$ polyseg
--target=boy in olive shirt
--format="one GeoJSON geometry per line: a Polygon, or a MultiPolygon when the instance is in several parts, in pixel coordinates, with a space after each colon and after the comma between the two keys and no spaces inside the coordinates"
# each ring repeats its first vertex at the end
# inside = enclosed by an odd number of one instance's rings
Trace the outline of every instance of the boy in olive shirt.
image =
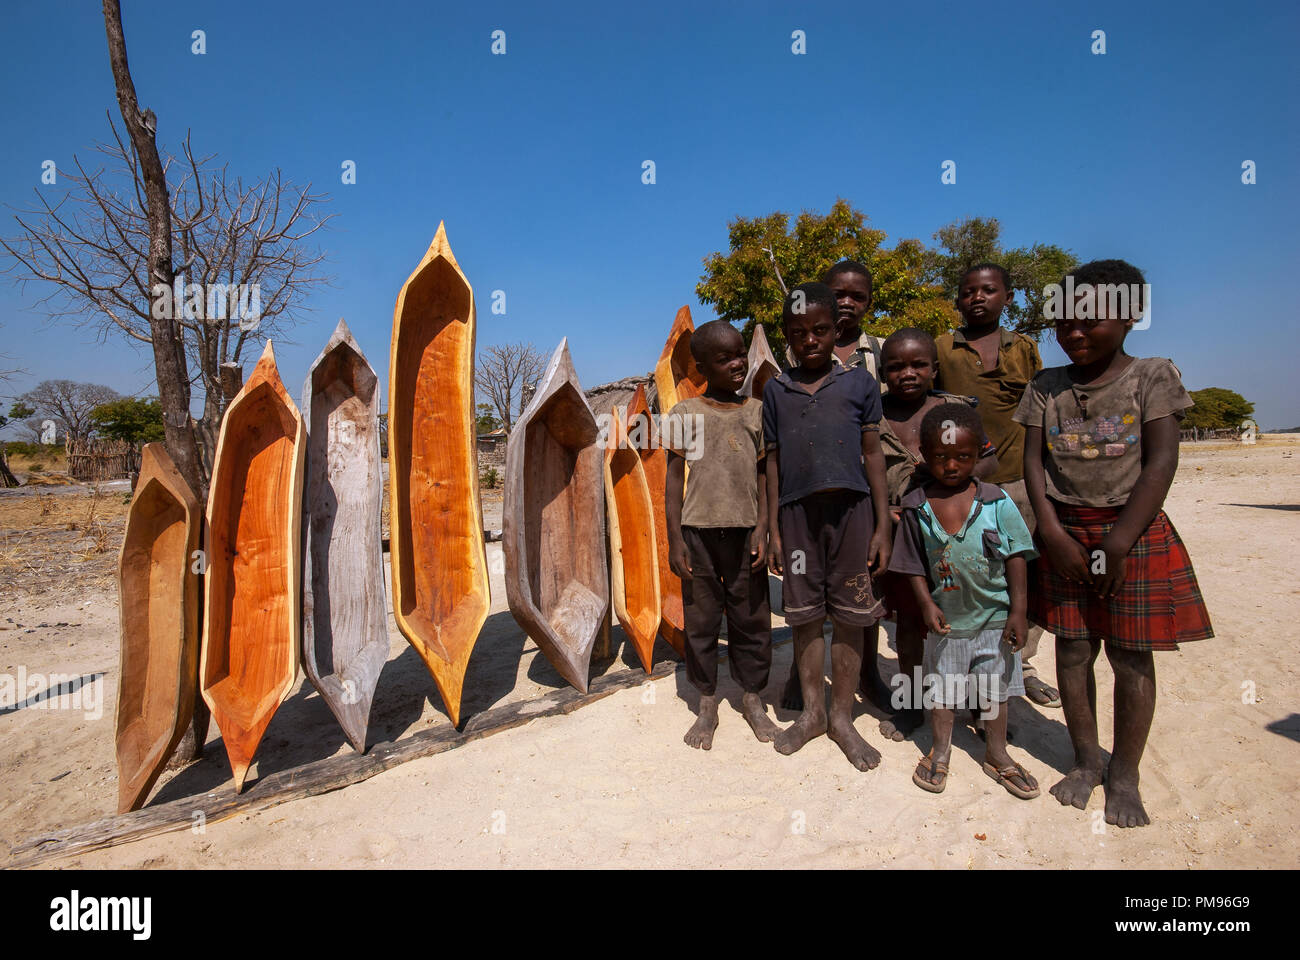
{"type": "Polygon", "coordinates": [[[743,688],[742,713],[760,742],[771,742],[779,731],[765,711],[760,695],[768,682],[771,660],[771,625],[766,566],[767,525],[761,400],[738,396],[748,370],[747,353],[741,334],[726,321],[711,321],[693,331],[691,353],[709,385],[703,395],[681,401],[669,411],[661,432],[669,438],[666,504],[670,568],[682,579],[686,635],[685,658],[688,678],[701,694],[697,718],[683,739],[691,747],[709,750],[718,721],[716,692],[719,630],[724,613],[728,624],[728,656],[732,677],[743,688]],[[687,447],[693,457],[687,478],[685,457],[687,447]],[[689,433],[692,444],[682,442],[689,433]]]}

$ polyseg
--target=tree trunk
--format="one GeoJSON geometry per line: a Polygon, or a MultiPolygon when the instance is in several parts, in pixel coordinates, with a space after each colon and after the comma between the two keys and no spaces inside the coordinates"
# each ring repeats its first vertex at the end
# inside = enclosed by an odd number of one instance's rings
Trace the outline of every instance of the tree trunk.
{"type": "MultiPolygon", "coordinates": [[[[148,274],[151,280],[151,295],[159,283],[171,288],[175,278],[172,259],[171,211],[165,174],[156,145],[156,118],[150,130],[140,109],[130,73],[119,0],[104,0],[103,8],[110,59],[120,111],[139,160],[147,204],[149,225],[148,274]]],[[[163,414],[166,447],[180,474],[188,481],[200,504],[206,504],[207,491],[191,420],[189,378],[179,322],[155,300],[152,305],[150,324],[156,379],[163,414]]],[[[209,712],[202,698],[197,696],[193,721],[176,753],[177,758],[198,759],[202,754],[209,723],[209,712]]]]}

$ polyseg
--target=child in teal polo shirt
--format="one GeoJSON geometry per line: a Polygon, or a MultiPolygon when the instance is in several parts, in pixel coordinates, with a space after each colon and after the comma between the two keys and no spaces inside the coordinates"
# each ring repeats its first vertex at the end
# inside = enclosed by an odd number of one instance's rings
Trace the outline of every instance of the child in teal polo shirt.
{"type": "MultiPolygon", "coordinates": [[[[933,480],[905,496],[889,569],[909,578],[928,631],[924,642],[923,669],[924,705],[929,711],[933,740],[931,752],[919,762],[912,780],[923,789],[936,793],[944,791],[950,761],[952,729],[957,708],[981,705],[987,738],[984,771],[1016,797],[1030,799],[1039,795],[1038,782],[1006,753],[1007,699],[1024,693],[1019,652],[1027,638],[1027,561],[1036,555],[1028,528],[1013,502],[999,488],[972,478],[984,435],[978,415],[965,403],[945,403],[928,410],[920,426],[921,453],[933,480]]],[[[922,693],[913,685],[913,702],[922,693]]]]}

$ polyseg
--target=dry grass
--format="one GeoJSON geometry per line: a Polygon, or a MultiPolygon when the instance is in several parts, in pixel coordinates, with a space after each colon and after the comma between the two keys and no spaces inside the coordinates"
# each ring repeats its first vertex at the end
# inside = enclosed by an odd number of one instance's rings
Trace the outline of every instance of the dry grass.
{"type": "Polygon", "coordinates": [[[0,497],[0,595],[9,596],[46,594],[58,592],[71,594],[111,585],[116,565],[116,555],[123,536],[128,503],[121,495],[96,489],[84,494],[13,496],[0,497]]]}

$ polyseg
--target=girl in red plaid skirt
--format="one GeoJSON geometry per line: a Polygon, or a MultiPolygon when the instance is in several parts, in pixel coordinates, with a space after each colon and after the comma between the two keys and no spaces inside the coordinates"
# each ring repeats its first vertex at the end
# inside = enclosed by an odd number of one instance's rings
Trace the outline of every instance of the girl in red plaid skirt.
{"type": "Polygon", "coordinates": [[[1074,300],[1058,304],[1055,335],[1072,364],[1043,370],[1031,381],[1014,418],[1025,425],[1025,482],[1038,524],[1038,591],[1031,591],[1031,619],[1056,635],[1057,673],[1066,721],[1075,752],[1075,767],[1050,790],[1060,803],[1085,809],[1095,786],[1105,783],[1105,821],[1126,828],[1150,823],[1139,794],[1139,765],[1149,733],[1155,706],[1154,650],[1176,650],[1179,643],[1212,637],[1212,629],[1186,549],[1161,507],[1177,468],[1180,419],[1192,403],[1171,360],[1131,357],[1123,351],[1124,339],[1142,313],[1146,294],[1142,273],[1121,259],[1088,263],[1072,272],[1074,300]],[[1114,750],[1107,766],[1098,741],[1094,664],[1103,643],[1114,673],[1114,750]]]}

